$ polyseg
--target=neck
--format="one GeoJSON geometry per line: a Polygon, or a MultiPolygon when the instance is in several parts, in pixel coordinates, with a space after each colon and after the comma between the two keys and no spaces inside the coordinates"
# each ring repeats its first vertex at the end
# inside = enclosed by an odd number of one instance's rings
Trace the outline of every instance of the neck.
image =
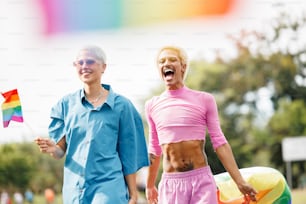
{"type": "Polygon", "coordinates": [[[184,84],[174,84],[176,85],[172,85],[166,86],[167,91],[168,90],[176,90],[181,88],[184,87],[184,84]]]}
{"type": "Polygon", "coordinates": [[[98,85],[100,86],[90,87],[84,87],[85,95],[88,101],[92,102],[90,103],[95,103],[97,102],[103,97],[105,90],[103,87],[104,86],[98,85]]]}
{"type": "Polygon", "coordinates": [[[91,97],[97,96],[100,92],[104,90],[103,86],[100,84],[91,85],[85,84],[84,87],[84,89],[86,96],[91,97]]]}

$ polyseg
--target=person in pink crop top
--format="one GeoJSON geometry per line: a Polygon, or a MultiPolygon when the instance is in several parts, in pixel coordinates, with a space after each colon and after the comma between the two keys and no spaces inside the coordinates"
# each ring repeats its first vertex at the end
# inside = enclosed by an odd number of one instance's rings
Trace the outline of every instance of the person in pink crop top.
{"type": "Polygon", "coordinates": [[[148,169],[148,174],[146,188],[146,198],[150,204],[217,204],[217,189],[212,172],[207,162],[207,158],[204,151],[206,130],[207,129],[211,139],[213,146],[218,157],[235,182],[240,191],[244,194],[247,199],[256,200],[256,190],[249,184],[245,181],[240,173],[230,146],[227,141],[222,131],[219,123],[217,106],[214,97],[209,93],[190,89],[184,85],[184,81],[187,71],[187,58],[185,52],[180,48],[172,46],[165,46],[158,53],[157,60],[158,70],[165,85],[165,91],[159,96],[153,97],[145,103],[145,111],[149,129],[149,152],[151,164],[148,169]],[[162,158],[163,173],[157,189],[155,184],[161,159],[162,158]]]}

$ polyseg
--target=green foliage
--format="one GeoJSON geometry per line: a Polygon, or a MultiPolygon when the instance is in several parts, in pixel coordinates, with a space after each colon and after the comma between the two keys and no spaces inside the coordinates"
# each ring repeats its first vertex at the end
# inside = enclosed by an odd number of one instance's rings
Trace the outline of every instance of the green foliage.
{"type": "Polygon", "coordinates": [[[302,100],[288,101],[290,100],[280,100],[279,103],[279,108],[272,117],[269,122],[269,128],[271,132],[280,138],[284,135],[287,136],[293,136],[306,135],[306,105],[304,101],[302,100]]]}
{"type": "MultiPolygon", "coordinates": [[[[281,152],[281,142],[284,137],[297,136],[306,136],[306,103],[302,100],[288,101],[290,100],[279,100],[279,108],[272,117],[269,122],[268,129],[275,139],[271,149],[271,161],[279,168],[284,169],[282,158],[280,154],[281,152]]],[[[302,161],[293,163],[293,181],[295,185],[298,185],[299,175],[301,175],[305,172],[306,168],[306,163],[302,161]]]]}
{"type": "Polygon", "coordinates": [[[52,187],[56,192],[61,192],[62,180],[63,164],[63,160],[58,161],[47,155],[40,153],[38,147],[33,143],[15,143],[11,144],[4,144],[0,146],[0,189],[5,189],[10,192],[15,192],[13,191],[19,190],[23,192],[27,189],[32,189],[36,193],[42,192],[47,187],[52,187]]]}
{"type": "Polygon", "coordinates": [[[23,151],[19,150],[17,145],[4,145],[0,150],[0,171],[1,177],[0,182],[0,186],[3,187],[10,189],[14,189],[15,188],[23,190],[29,185],[30,181],[34,174],[35,166],[35,161],[33,161],[31,157],[25,155],[23,151]]]}

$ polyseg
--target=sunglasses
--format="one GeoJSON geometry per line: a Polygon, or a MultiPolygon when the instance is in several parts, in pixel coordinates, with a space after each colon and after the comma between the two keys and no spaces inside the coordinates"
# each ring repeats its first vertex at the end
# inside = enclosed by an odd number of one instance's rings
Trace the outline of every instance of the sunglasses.
{"type": "Polygon", "coordinates": [[[96,61],[92,59],[87,59],[85,60],[79,60],[75,62],[74,63],[75,67],[77,65],[83,66],[81,65],[84,65],[85,62],[87,65],[92,65],[96,63],[96,61]]]}

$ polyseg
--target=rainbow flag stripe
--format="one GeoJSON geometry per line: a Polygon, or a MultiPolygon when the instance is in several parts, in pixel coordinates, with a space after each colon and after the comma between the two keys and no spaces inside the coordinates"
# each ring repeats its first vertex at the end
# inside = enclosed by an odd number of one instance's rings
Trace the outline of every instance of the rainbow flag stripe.
{"type": "Polygon", "coordinates": [[[3,93],[1,93],[5,100],[2,105],[3,120],[3,124],[4,128],[8,127],[10,122],[10,121],[23,122],[23,120],[21,104],[18,93],[17,89],[13,89],[13,90],[3,93]]]}
{"type": "Polygon", "coordinates": [[[105,29],[136,26],[142,26],[156,23],[160,23],[183,19],[215,15],[222,15],[227,13],[234,4],[235,0],[167,0],[85,0],[37,0],[38,6],[41,10],[44,20],[45,33],[48,34],[86,30],[105,29]]]}
{"type": "Polygon", "coordinates": [[[241,173],[245,180],[253,186],[257,192],[256,197],[256,202],[250,201],[249,203],[245,198],[245,196],[241,194],[235,183],[227,172],[214,175],[214,178],[218,187],[217,195],[218,197],[218,204],[239,204],[243,203],[258,204],[292,204],[292,197],[290,189],[284,176],[278,170],[268,167],[256,166],[252,167],[239,169],[241,173]]]}

